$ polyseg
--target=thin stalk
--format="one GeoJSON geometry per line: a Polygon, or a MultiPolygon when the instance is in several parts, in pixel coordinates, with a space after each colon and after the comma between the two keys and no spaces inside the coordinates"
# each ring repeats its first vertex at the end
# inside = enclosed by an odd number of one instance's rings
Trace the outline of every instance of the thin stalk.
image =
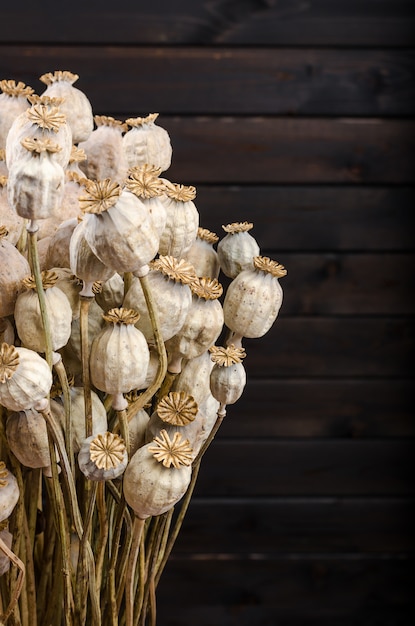
{"type": "Polygon", "coordinates": [[[79,624],[83,626],[86,620],[87,606],[88,580],[89,571],[87,565],[87,558],[86,547],[90,540],[91,529],[98,483],[96,481],[92,481],[92,485],[88,492],[89,494],[89,498],[86,515],[84,523],[84,527],[82,539],[80,543],[77,573],[77,590],[80,600],[79,624]]]}
{"type": "MultiPolygon", "coordinates": [[[[62,595],[63,591],[62,586],[62,577],[56,575],[52,577],[52,585],[50,589],[46,611],[43,624],[58,626],[61,622],[62,600],[62,595]]],[[[61,565],[61,556],[59,546],[55,544],[55,549],[53,557],[53,564],[52,569],[54,572],[58,572],[61,565]]]]}
{"type": "Polygon", "coordinates": [[[163,397],[169,393],[178,374],[167,371],[165,377],[161,386],[157,394],[157,400],[161,400],[163,397]]]}
{"type": "Polygon", "coordinates": [[[22,626],[29,626],[28,622],[29,618],[28,596],[27,593],[27,557],[25,539],[23,534],[19,551],[19,555],[23,563],[25,563],[26,569],[26,575],[25,575],[19,599],[20,613],[21,620],[22,622],[22,626]]]}
{"type": "Polygon", "coordinates": [[[118,506],[115,526],[111,548],[111,553],[108,571],[108,588],[109,600],[110,622],[111,626],[118,626],[118,614],[116,594],[115,575],[115,571],[120,543],[121,532],[124,519],[124,515],[127,510],[124,498],[120,495],[111,481],[108,481],[109,492],[112,494],[118,506]]]}
{"type": "Polygon", "coordinates": [[[34,546],[35,540],[39,497],[41,489],[41,469],[32,469],[30,473],[28,482],[29,486],[28,511],[27,516],[28,524],[29,540],[31,545],[34,546]]]}
{"type": "Polygon", "coordinates": [[[97,494],[97,505],[99,524],[99,537],[96,561],[96,587],[98,596],[100,595],[103,573],[103,567],[105,555],[105,552],[108,540],[108,527],[109,529],[105,497],[105,482],[101,481],[98,485],[97,494]]]}
{"type": "Polygon", "coordinates": [[[123,276],[124,282],[124,297],[125,297],[130,288],[132,283],[133,275],[131,272],[125,272],[123,276]]]}
{"type": "Polygon", "coordinates": [[[122,410],[117,410],[116,412],[121,435],[124,441],[127,451],[129,459],[131,454],[130,441],[127,412],[126,408],[122,410]]]}
{"type": "Polygon", "coordinates": [[[126,626],[134,626],[134,578],[137,561],[145,520],[135,516],[133,524],[132,537],[132,545],[126,575],[126,584],[125,588],[126,594],[126,626]]]}
{"type": "Polygon", "coordinates": [[[30,620],[28,620],[29,626],[37,626],[37,620],[36,611],[32,609],[36,606],[36,598],[35,575],[33,557],[33,548],[32,546],[28,521],[26,514],[23,517],[24,533],[26,557],[25,559],[26,567],[26,572],[27,600],[30,611],[30,620]]]}
{"type": "Polygon", "coordinates": [[[53,570],[52,565],[56,539],[56,533],[51,510],[49,514],[45,516],[46,520],[46,525],[42,557],[40,564],[40,578],[38,586],[37,601],[38,617],[40,623],[41,621],[41,616],[44,616],[48,582],[53,570]]]}
{"type": "Polygon", "coordinates": [[[42,323],[44,329],[45,339],[45,355],[46,359],[51,369],[53,360],[52,353],[51,331],[50,327],[49,318],[46,305],[45,294],[43,287],[39,259],[37,244],[37,234],[38,226],[35,231],[30,230],[31,226],[27,226],[29,249],[29,257],[32,271],[35,279],[36,291],[38,296],[42,323]]]}
{"type": "Polygon", "coordinates": [[[149,546],[147,553],[147,572],[143,604],[141,609],[142,615],[141,619],[144,625],[148,610],[147,604],[150,598],[150,614],[153,618],[155,615],[155,582],[156,566],[160,549],[160,545],[163,537],[166,520],[166,515],[160,515],[155,518],[155,523],[150,537],[149,546]]]}
{"type": "Polygon", "coordinates": [[[54,367],[59,379],[63,394],[63,401],[65,412],[65,437],[66,449],[72,473],[75,473],[74,463],[73,442],[72,427],[71,404],[71,400],[70,389],[66,372],[62,359],[60,358],[58,362],[54,363],[54,367]]]}
{"type": "Polygon", "coordinates": [[[90,381],[89,356],[88,317],[90,305],[93,298],[82,296],[80,296],[80,324],[81,346],[82,374],[84,393],[85,419],[85,426],[86,438],[90,437],[93,433],[92,410],[91,384],[90,381]]]}
{"type": "Polygon", "coordinates": [[[0,537],[0,549],[18,569],[19,573],[13,589],[8,607],[0,617],[1,622],[6,623],[10,616],[17,607],[17,603],[22,589],[25,575],[25,565],[14,552],[10,550],[0,537]]]}
{"type": "Polygon", "coordinates": [[[145,587],[146,577],[146,560],[145,541],[144,532],[141,537],[141,542],[139,554],[139,561],[138,584],[138,594],[136,591],[136,606],[135,613],[134,626],[138,626],[138,621],[140,617],[142,609],[144,598],[145,587]]]}

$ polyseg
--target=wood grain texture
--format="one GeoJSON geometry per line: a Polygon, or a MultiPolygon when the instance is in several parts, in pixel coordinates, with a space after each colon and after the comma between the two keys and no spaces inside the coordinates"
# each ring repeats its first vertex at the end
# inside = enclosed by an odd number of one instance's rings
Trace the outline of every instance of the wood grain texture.
{"type": "Polygon", "coordinates": [[[61,5],[58,11],[54,0],[42,0],[42,11],[37,10],[28,0],[18,0],[1,10],[5,24],[19,24],[19,28],[7,28],[2,31],[2,40],[6,42],[71,42],[75,39],[79,43],[144,44],[221,44],[276,45],[403,46],[412,44],[411,22],[413,18],[413,6],[410,0],[337,0],[335,4],[324,0],[315,0],[305,3],[300,0],[236,0],[180,0],[169,4],[162,0],[154,0],[149,4],[133,3],[129,0],[119,0],[116,5],[96,0],[73,0],[70,5],[61,5]]]}
{"type": "Polygon", "coordinates": [[[160,114],[216,115],[220,114],[315,115],[381,115],[385,116],[412,115],[414,95],[414,54],[412,50],[324,50],[309,48],[298,49],[206,47],[190,48],[83,46],[2,46],[0,58],[0,76],[25,81],[41,93],[45,87],[37,79],[42,73],[63,67],[70,68],[80,76],[77,86],[87,94],[95,112],[113,110],[115,102],[118,116],[124,116],[136,111],[136,116],[159,110],[160,114]]]}

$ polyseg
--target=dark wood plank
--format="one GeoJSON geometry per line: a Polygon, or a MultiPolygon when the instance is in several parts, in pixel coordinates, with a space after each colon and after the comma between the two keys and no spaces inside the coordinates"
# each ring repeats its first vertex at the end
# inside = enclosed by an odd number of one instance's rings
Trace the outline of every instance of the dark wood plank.
{"type": "Polygon", "coordinates": [[[347,441],[335,440],[300,441],[263,439],[253,440],[237,440],[217,439],[206,453],[198,479],[195,494],[206,497],[319,496],[407,496],[413,493],[414,487],[411,474],[412,468],[412,442],[401,440],[382,441],[376,440],[347,441]]]}
{"type": "Polygon", "coordinates": [[[409,617],[413,608],[412,570],[414,565],[412,560],[362,558],[340,559],[332,558],[324,559],[317,555],[306,560],[294,558],[266,560],[228,560],[224,554],[223,559],[215,561],[205,559],[197,560],[172,559],[164,572],[158,592],[158,625],[163,626],[213,626],[251,626],[255,625],[302,626],[352,626],[407,626],[411,621],[409,617]]]}
{"type": "Polygon", "coordinates": [[[120,117],[132,111],[144,113],[155,110],[163,114],[212,114],[391,115],[411,115],[413,111],[414,91],[414,54],[412,50],[337,50],[250,48],[164,48],[89,46],[20,46],[2,46],[0,60],[0,76],[23,81],[42,93],[44,86],[37,79],[43,72],[71,68],[80,75],[79,88],[84,90],[95,109],[101,111],[116,110],[120,117]]]}
{"type": "Polygon", "coordinates": [[[299,44],[356,46],[354,45],[391,46],[411,45],[413,6],[409,0],[337,0],[335,4],[322,0],[315,0],[305,3],[298,0],[281,0],[277,2],[256,0],[220,0],[206,1],[182,0],[171,3],[161,0],[154,0],[149,4],[121,0],[115,5],[108,2],[73,0],[70,5],[61,5],[58,10],[53,0],[42,0],[40,12],[27,0],[17,0],[2,10],[3,24],[18,24],[17,28],[3,28],[2,40],[8,42],[86,42],[120,44],[214,44],[218,43],[295,45],[299,44]]]}
{"type": "Polygon", "coordinates": [[[292,254],[286,252],[278,254],[277,259],[289,270],[284,282],[284,315],[321,315],[340,314],[344,315],[363,314],[377,314],[381,315],[410,314],[415,313],[415,299],[408,296],[415,270],[415,254],[343,254],[334,252],[320,255],[314,254],[292,254]]]}
{"type": "Polygon", "coordinates": [[[410,378],[414,372],[413,358],[414,338],[414,326],[412,318],[369,318],[333,317],[319,318],[307,317],[291,318],[280,316],[267,334],[258,339],[247,339],[243,342],[247,352],[247,357],[244,362],[249,375],[255,378],[328,377],[381,377],[410,378]]]}
{"type": "Polygon", "coordinates": [[[257,240],[261,248],[275,254],[285,251],[300,250],[304,251],[317,250],[366,250],[377,251],[408,250],[413,248],[412,215],[415,202],[415,189],[410,187],[391,187],[303,186],[275,185],[263,186],[216,186],[198,185],[196,201],[202,225],[223,237],[222,224],[240,221],[253,221],[254,229],[250,232],[257,240]]]}
{"type": "Polygon", "coordinates": [[[339,438],[346,439],[415,437],[415,418],[413,408],[413,380],[370,380],[360,379],[354,380],[306,379],[258,380],[249,378],[242,396],[237,403],[227,407],[227,415],[216,438],[274,437],[285,438],[339,438]]]}
{"type": "Polygon", "coordinates": [[[245,554],[328,553],[349,553],[353,552],[372,553],[401,553],[410,551],[414,548],[413,531],[413,501],[400,499],[375,499],[371,498],[353,499],[325,498],[243,499],[193,498],[174,548],[176,558],[196,553],[233,554],[245,554]]]}

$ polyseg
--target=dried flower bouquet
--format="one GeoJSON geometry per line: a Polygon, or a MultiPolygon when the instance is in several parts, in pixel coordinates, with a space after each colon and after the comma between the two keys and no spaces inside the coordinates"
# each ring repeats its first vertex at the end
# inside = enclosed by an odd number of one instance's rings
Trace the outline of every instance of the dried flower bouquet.
{"type": "Polygon", "coordinates": [[[283,298],[279,280],[287,272],[279,263],[261,255],[248,222],[227,224],[223,240],[200,226],[194,187],[173,183],[160,175],[170,167],[172,151],[168,133],[156,124],[157,114],[120,121],[106,116],[94,116],[86,95],[73,86],[78,76],[64,70],[41,76],[47,88],[39,97],[31,88],[11,80],[0,81],[0,424],[0,623],[24,626],[141,626],[156,624],[156,589],[188,508],[202,458],[226,414],[226,407],[239,399],[246,383],[243,337],[262,337],[275,321],[283,298]],[[231,281],[225,295],[218,279],[221,270],[231,281]]]}

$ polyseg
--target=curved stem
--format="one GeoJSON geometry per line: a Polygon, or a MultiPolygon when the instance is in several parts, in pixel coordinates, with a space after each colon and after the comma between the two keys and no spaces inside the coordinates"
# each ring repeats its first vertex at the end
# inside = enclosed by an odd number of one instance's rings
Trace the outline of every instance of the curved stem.
{"type": "Polygon", "coordinates": [[[66,449],[72,473],[74,474],[74,464],[73,443],[72,426],[71,403],[70,389],[66,372],[62,359],[60,358],[54,365],[54,367],[59,379],[63,394],[63,400],[65,412],[65,437],[66,449]]]}
{"type": "Polygon", "coordinates": [[[23,585],[24,578],[25,574],[25,567],[23,563],[7,546],[0,537],[0,549],[19,570],[19,574],[8,607],[0,617],[0,620],[5,624],[12,613],[18,601],[23,585]]]}
{"type": "Polygon", "coordinates": [[[132,538],[132,544],[126,576],[126,626],[134,626],[134,577],[139,551],[145,520],[135,516],[133,525],[132,538]]]}
{"type": "Polygon", "coordinates": [[[130,439],[128,421],[127,410],[123,409],[116,412],[120,429],[121,435],[124,440],[125,445],[127,450],[128,458],[130,458],[131,449],[130,446],[130,439]]]}
{"type": "Polygon", "coordinates": [[[88,317],[90,305],[92,298],[80,296],[80,326],[81,348],[82,374],[84,393],[85,421],[85,426],[86,438],[90,437],[93,433],[92,410],[92,402],[90,376],[89,359],[89,348],[88,325],[88,317]]]}

